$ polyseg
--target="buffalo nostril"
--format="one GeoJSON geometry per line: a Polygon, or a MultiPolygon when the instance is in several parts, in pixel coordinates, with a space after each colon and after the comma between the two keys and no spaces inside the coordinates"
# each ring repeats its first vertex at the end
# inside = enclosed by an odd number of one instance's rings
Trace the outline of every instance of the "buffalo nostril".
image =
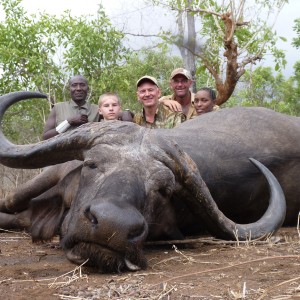
{"type": "Polygon", "coordinates": [[[131,241],[136,241],[142,239],[145,235],[146,231],[147,231],[144,225],[140,225],[142,226],[136,226],[136,227],[131,229],[127,236],[128,240],[131,241]]]}
{"type": "Polygon", "coordinates": [[[93,224],[98,224],[98,220],[97,219],[92,213],[90,210],[90,206],[89,206],[84,210],[84,214],[87,219],[93,224]]]}

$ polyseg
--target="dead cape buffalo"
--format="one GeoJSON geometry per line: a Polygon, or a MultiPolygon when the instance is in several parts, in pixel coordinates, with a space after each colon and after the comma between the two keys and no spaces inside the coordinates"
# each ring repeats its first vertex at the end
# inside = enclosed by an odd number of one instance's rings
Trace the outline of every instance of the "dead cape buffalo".
{"type": "MultiPolygon", "coordinates": [[[[189,121],[174,129],[149,130],[132,123],[116,121],[86,124],[74,130],[36,144],[26,145],[12,145],[0,131],[0,163],[15,168],[37,168],[49,166],[36,178],[20,187],[0,203],[0,227],[29,227],[34,240],[47,240],[59,232],[62,247],[71,261],[81,263],[88,259],[88,264],[104,272],[131,270],[147,267],[142,250],[145,239],[172,238],[182,238],[185,234],[196,233],[202,226],[217,237],[232,239],[256,238],[277,230],[285,219],[286,224],[295,223],[300,206],[298,177],[299,169],[299,143],[300,124],[298,119],[261,108],[233,108],[207,114],[196,119],[189,121]],[[249,156],[255,158],[269,168],[278,178],[286,197],[287,213],[283,193],[272,173],[256,160],[257,169],[249,160],[249,156]]],[[[0,120],[9,106],[20,100],[46,97],[41,93],[18,92],[2,96],[0,100],[0,120]]]]}

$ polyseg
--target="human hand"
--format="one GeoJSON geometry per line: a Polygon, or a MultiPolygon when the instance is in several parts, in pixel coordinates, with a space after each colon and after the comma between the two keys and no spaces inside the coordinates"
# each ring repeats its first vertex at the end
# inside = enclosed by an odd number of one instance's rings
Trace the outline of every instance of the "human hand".
{"type": "Polygon", "coordinates": [[[170,100],[164,99],[166,100],[162,100],[160,101],[172,111],[175,112],[182,112],[182,107],[180,103],[174,100],[170,100]]]}
{"type": "Polygon", "coordinates": [[[88,116],[85,114],[79,114],[74,117],[67,120],[71,126],[79,126],[88,122],[88,116]]]}

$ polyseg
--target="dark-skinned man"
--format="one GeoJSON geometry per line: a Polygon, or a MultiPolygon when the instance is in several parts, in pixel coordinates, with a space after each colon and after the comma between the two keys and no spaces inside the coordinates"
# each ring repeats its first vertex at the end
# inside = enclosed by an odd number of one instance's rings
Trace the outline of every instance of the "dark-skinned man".
{"type": "Polygon", "coordinates": [[[98,106],[87,101],[87,97],[89,89],[88,83],[84,76],[77,75],[70,78],[69,83],[70,94],[71,98],[70,101],[56,103],[52,109],[46,122],[44,127],[43,140],[48,139],[59,134],[77,127],[88,122],[94,122],[99,121],[98,106]]]}

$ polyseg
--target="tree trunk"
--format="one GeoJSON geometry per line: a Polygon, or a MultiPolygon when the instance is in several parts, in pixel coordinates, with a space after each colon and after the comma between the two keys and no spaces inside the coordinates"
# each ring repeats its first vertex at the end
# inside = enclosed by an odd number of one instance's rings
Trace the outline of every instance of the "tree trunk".
{"type": "MultiPolygon", "coordinates": [[[[196,84],[195,78],[196,70],[196,64],[195,62],[196,58],[194,54],[195,52],[195,43],[196,37],[195,22],[194,15],[187,12],[186,14],[187,30],[187,38],[185,38],[186,34],[184,27],[184,14],[181,12],[179,12],[177,18],[177,22],[179,34],[179,40],[177,45],[180,51],[183,61],[185,69],[189,70],[193,77],[193,84],[191,90],[195,93],[197,89],[196,84]]],[[[192,0],[188,0],[187,4],[187,8],[191,7],[192,0]]]]}
{"type": "MultiPolygon", "coordinates": [[[[186,69],[188,69],[191,73],[193,77],[193,81],[192,90],[195,94],[197,90],[197,89],[195,77],[196,73],[196,64],[195,62],[196,58],[194,54],[195,52],[195,43],[196,37],[195,22],[194,15],[187,13],[187,28],[188,32],[187,47],[187,56],[186,69]]],[[[192,8],[191,7],[192,0],[188,0],[187,4],[188,8],[192,8]]]]}

